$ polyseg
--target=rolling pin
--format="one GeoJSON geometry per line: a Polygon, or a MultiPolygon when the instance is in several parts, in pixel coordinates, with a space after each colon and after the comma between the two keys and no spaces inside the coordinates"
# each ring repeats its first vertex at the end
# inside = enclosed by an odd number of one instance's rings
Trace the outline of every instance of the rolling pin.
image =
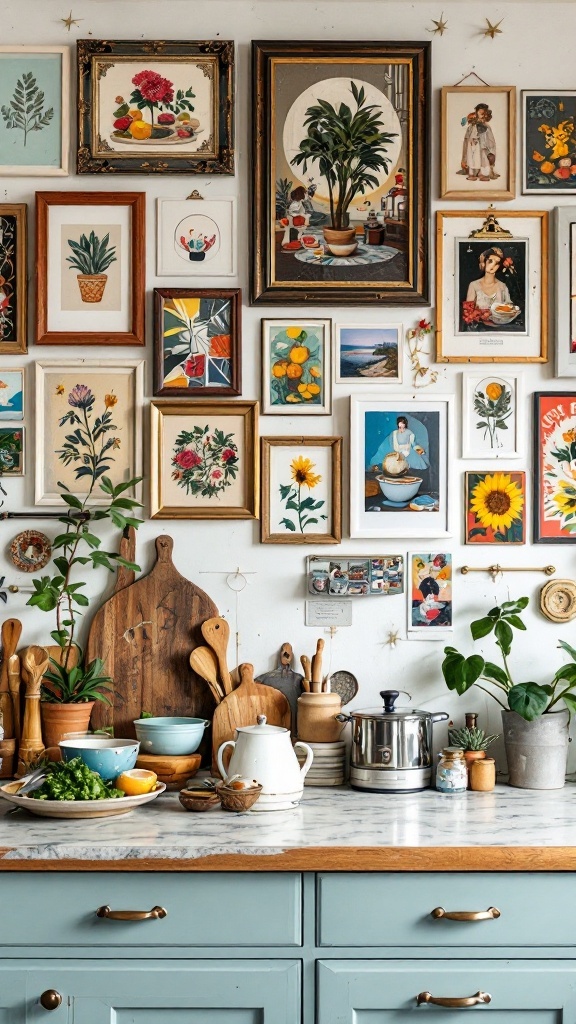
{"type": "Polygon", "coordinates": [[[312,658],[311,673],[311,691],[314,693],[319,693],[322,689],[322,653],[324,648],[325,642],[323,639],[318,639],[316,653],[312,658]]]}

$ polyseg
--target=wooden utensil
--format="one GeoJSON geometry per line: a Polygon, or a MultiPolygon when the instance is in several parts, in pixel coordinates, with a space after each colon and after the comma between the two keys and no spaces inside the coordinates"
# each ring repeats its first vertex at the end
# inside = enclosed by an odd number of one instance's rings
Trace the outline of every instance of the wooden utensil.
{"type": "Polygon", "coordinates": [[[206,621],[202,624],[201,629],[204,639],[216,654],[218,661],[220,675],[225,695],[231,694],[233,687],[227,664],[227,652],[229,640],[229,626],[226,620],[217,616],[206,621]]]}
{"type": "Polygon", "coordinates": [[[317,642],[317,647],[316,652],[312,659],[311,672],[311,692],[316,693],[321,692],[322,686],[322,654],[325,644],[324,640],[320,638],[317,642]]]}
{"type": "Polygon", "coordinates": [[[255,682],[253,678],[253,665],[243,663],[240,667],[240,685],[221,702],[214,712],[212,731],[212,773],[219,775],[216,763],[217,752],[222,743],[234,737],[235,729],[242,726],[256,725],[257,715],[265,715],[269,724],[290,729],[291,719],[290,705],[283,694],[271,687],[255,682]]]}
{"type": "Polygon", "coordinates": [[[21,736],[21,706],[20,693],[21,683],[20,660],[18,654],[12,654],[8,659],[8,682],[9,690],[12,702],[14,729],[14,736],[18,744],[21,736]]]}
{"type": "Polygon", "coordinates": [[[217,704],[219,704],[225,695],[218,681],[217,675],[218,669],[218,660],[214,651],[209,646],[199,646],[190,653],[190,664],[193,670],[207,682],[217,704]]]}
{"type": "Polygon", "coordinates": [[[49,661],[49,655],[45,648],[35,645],[26,648],[22,657],[22,670],[26,686],[25,699],[25,706],[16,777],[21,778],[28,769],[29,764],[39,756],[45,749],[42,739],[42,733],[40,713],[40,694],[42,678],[48,667],[49,661]]]}
{"type": "Polygon", "coordinates": [[[285,695],[290,705],[291,713],[291,732],[296,735],[297,700],[302,691],[303,676],[292,670],[293,652],[292,646],[288,643],[283,643],[280,652],[280,666],[272,671],[261,675],[256,678],[256,682],[273,687],[285,695]]]}
{"type": "Polygon", "coordinates": [[[2,663],[0,667],[0,715],[3,721],[4,734],[7,739],[14,738],[14,723],[13,706],[9,688],[8,669],[8,663],[11,656],[15,654],[22,632],[22,623],[17,619],[8,619],[3,622],[1,630],[2,652],[2,663]]]}
{"type": "Polygon", "coordinates": [[[190,651],[201,642],[200,626],[208,618],[217,616],[217,608],[206,594],[178,572],[171,561],[173,542],[169,536],[161,535],[156,540],[157,561],[150,573],[113,595],[97,613],[91,625],[87,647],[87,658],[102,657],[106,672],[114,679],[114,706],[107,715],[107,724],[113,724],[116,737],[131,737],[135,735],[133,723],[144,710],[156,716],[190,716],[209,719],[214,711],[213,700],[204,682],[190,666],[190,651]]]}

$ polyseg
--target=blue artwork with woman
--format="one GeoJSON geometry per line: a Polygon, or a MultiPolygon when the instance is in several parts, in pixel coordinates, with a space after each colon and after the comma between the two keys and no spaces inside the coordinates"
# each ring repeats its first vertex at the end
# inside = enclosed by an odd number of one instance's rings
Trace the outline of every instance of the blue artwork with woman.
{"type": "MultiPolygon", "coordinates": [[[[379,412],[367,412],[365,416],[365,463],[366,481],[376,481],[380,475],[390,476],[399,482],[406,476],[417,476],[422,480],[415,503],[423,508],[436,505],[439,494],[438,446],[439,430],[438,412],[419,412],[417,417],[404,412],[383,411],[379,412]],[[398,466],[393,464],[396,456],[398,466]]],[[[366,487],[366,510],[373,508],[393,508],[397,503],[385,498],[382,493],[371,493],[375,488],[366,487]]],[[[401,502],[409,508],[410,502],[401,502]]]]}

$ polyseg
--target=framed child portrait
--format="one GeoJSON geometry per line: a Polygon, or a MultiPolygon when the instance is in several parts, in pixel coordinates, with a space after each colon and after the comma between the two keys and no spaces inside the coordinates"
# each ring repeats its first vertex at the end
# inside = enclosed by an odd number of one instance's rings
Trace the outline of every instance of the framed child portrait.
{"type": "Polygon", "coordinates": [[[440,198],[460,200],[506,200],[515,198],[516,132],[516,88],[511,86],[492,87],[481,85],[444,87],[441,91],[441,183],[440,198]]]}

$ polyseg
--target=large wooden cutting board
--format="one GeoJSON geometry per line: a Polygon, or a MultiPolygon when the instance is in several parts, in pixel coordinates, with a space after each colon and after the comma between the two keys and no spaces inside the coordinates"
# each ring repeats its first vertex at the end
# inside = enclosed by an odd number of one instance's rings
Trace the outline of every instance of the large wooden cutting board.
{"type": "Polygon", "coordinates": [[[210,718],[214,709],[214,702],[206,683],[198,677],[189,664],[190,650],[203,642],[200,630],[201,622],[218,615],[218,610],[208,595],[182,576],[172,564],[173,539],[163,534],[156,539],[157,562],[150,573],[113,595],[97,613],[91,625],[87,647],[87,658],[102,657],[106,670],[114,681],[113,727],[116,737],[135,737],[133,722],[144,710],[156,716],[181,715],[210,718]]]}
{"type": "Polygon", "coordinates": [[[258,715],[265,715],[268,724],[282,727],[290,731],[291,717],[290,705],[284,694],[273,688],[253,681],[253,665],[245,663],[239,667],[241,681],[239,686],[218,705],[214,714],[212,726],[212,772],[216,775],[220,775],[216,762],[218,750],[222,743],[234,738],[235,731],[238,727],[256,725],[258,715]]]}

